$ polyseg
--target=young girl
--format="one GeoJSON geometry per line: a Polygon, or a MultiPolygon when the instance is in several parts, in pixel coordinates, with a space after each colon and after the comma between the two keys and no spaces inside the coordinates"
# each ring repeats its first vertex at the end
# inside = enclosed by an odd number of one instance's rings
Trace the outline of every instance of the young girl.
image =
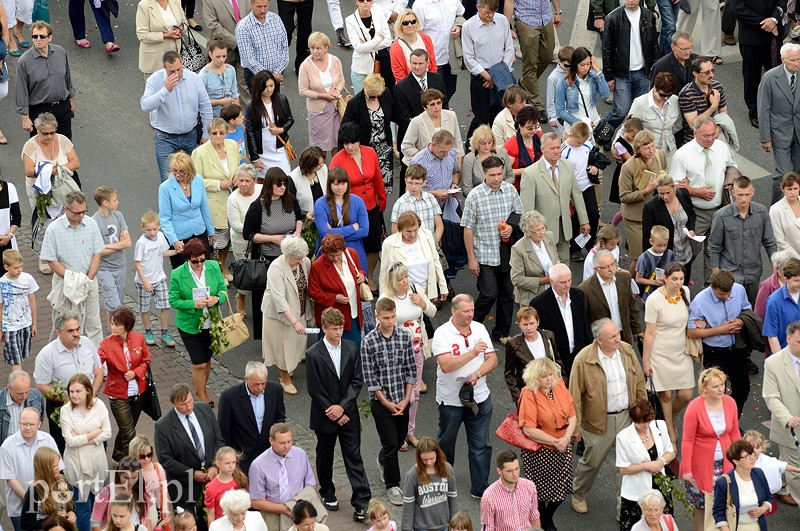
{"type": "Polygon", "coordinates": [[[583,281],[595,274],[594,267],[594,257],[597,251],[602,249],[610,251],[618,263],[620,256],[619,243],[621,238],[618,229],[612,225],[605,225],[598,230],[597,237],[597,244],[589,250],[584,262],[583,281]]]}
{"type": "Polygon", "coordinates": [[[444,453],[437,442],[432,437],[421,437],[418,442],[416,450],[416,465],[407,471],[405,478],[403,493],[402,531],[411,531],[417,529],[440,529],[445,528],[456,511],[457,497],[456,483],[452,467],[446,460],[444,453]]]}
{"type": "Polygon", "coordinates": [[[237,453],[232,447],[226,446],[222,446],[217,452],[215,456],[215,462],[219,471],[218,475],[205,485],[205,490],[204,503],[207,510],[207,520],[210,523],[224,515],[219,503],[223,494],[230,490],[241,489],[248,490],[248,484],[247,479],[243,472],[237,467],[237,453]]]}
{"type": "Polygon", "coordinates": [[[466,512],[462,511],[455,514],[450,521],[449,526],[449,531],[473,531],[473,526],[471,518],[466,512]]]}
{"type": "Polygon", "coordinates": [[[126,496],[132,498],[134,506],[131,517],[134,523],[145,525],[147,529],[153,529],[158,519],[155,508],[155,504],[151,503],[149,495],[145,488],[141,472],[141,465],[137,459],[126,457],[119,462],[116,471],[112,471],[111,477],[114,481],[101,489],[95,499],[91,515],[91,528],[103,528],[107,525],[109,518],[109,508],[112,500],[119,496],[126,496]]]}
{"type": "Polygon", "coordinates": [[[197,531],[197,527],[195,518],[193,514],[186,511],[181,507],[177,507],[172,518],[173,531],[197,531]]]}
{"type": "Polygon", "coordinates": [[[109,509],[109,517],[104,531],[147,531],[147,527],[138,523],[134,523],[133,518],[135,503],[134,499],[129,495],[117,495],[110,504],[109,509]]]}
{"type": "MultiPolygon", "coordinates": [[[[633,140],[636,134],[644,128],[642,121],[638,118],[628,118],[624,123],[622,127],[622,134],[617,138],[612,147],[612,153],[617,163],[614,174],[612,178],[609,196],[609,202],[620,204],[619,189],[619,177],[622,165],[633,155],[633,140]]],[[[621,219],[621,214],[617,213],[612,224],[617,225],[621,219]],[[619,215],[619,220],[616,219],[619,215]]]]}
{"type": "Polygon", "coordinates": [[[367,514],[372,526],[368,531],[397,531],[398,528],[396,522],[392,520],[387,508],[380,500],[374,498],[369,501],[367,514]]]}
{"type": "MultiPolygon", "coordinates": [[[[782,487],[782,477],[787,470],[795,473],[800,472],[800,468],[791,465],[776,458],[763,453],[763,452],[769,445],[769,441],[765,439],[761,433],[756,430],[750,430],[744,433],[743,439],[752,445],[756,456],[756,460],[755,467],[761,469],[766,477],[773,497],[782,487]]],[[[773,508],[777,508],[777,504],[773,503],[773,508]]],[[[787,492],[786,496],[790,496],[787,492]]]]}
{"type": "Polygon", "coordinates": [[[76,523],[76,515],[74,510],[73,493],[71,488],[59,471],[61,458],[57,451],[48,447],[41,447],[35,453],[33,459],[34,480],[28,488],[24,498],[20,523],[20,528],[33,531],[40,528],[44,519],[51,516],[62,516],[72,523],[76,523]]]}
{"type": "Polygon", "coordinates": [[[133,438],[129,446],[129,455],[139,461],[146,491],[149,496],[150,503],[155,505],[156,514],[160,516],[156,529],[162,529],[171,519],[171,507],[169,499],[166,473],[163,467],[155,461],[154,449],[148,437],[143,435],[139,435],[133,438]]]}

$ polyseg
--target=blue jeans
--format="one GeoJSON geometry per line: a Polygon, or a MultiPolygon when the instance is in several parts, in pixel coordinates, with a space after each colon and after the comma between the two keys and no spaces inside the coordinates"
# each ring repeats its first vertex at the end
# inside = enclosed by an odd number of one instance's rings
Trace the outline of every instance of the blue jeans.
{"type": "Polygon", "coordinates": [[[659,41],[659,47],[663,56],[671,53],[671,40],[672,36],[676,30],[677,19],[680,8],[680,2],[675,3],[671,0],[655,0],[661,15],[661,31],[659,41]]]}
{"type": "MultiPolygon", "coordinates": [[[[86,24],[84,8],[85,6],[85,0],[69,0],[68,10],[70,21],[72,27],[74,39],[79,40],[86,38],[86,24]]],[[[90,0],[89,4],[94,14],[101,36],[103,42],[106,43],[115,41],[114,33],[112,27],[109,16],[103,13],[102,9],[94,7],[94,3],[90,0]]]]}
{"type": "Polygon", "coordinates": [[[169,158],[175,153],[182,150],[189,154],[197,147],[197,134],[194,128],[188,132],[181,134],[174,134],[168,133],[155,129],[154,133],[155,155],[161,182],[165,181],[169,176],[170,172],[169,158]]]}
{"type": "Polygon", "coordinates": [[[629,77],[620,77],[614,76],[614,100],[612,108],[605,119],[616,129],[627,116],[630,110],[633,99],[642,95],[648,92],[650,88],[649,82],[644,68],[639,70],[630,72],[629,77]]]}
{"type": "Polygon", "coordinates": [[[90,492],[86,500],[81,501],[79,490],[78,488],[73,486],[73,497],[75,505],[76,521],[76,526],[79,531],[91,531],[91,516],[95,495],[90,492]]]}
{"type": "Polygon", "coordinates": [[[478,404],[478,414],[476,415],[467,407],[439,405],[439,432],[437,439],[449,463],[454,466],[454,462],[458,432],[463,422],[467,438],[469,467],[471,482],[470,494],[478,496],[482,495],[488,484],[488,480],[491,464],[492,448],[489,441],[490,427],[493,408],[491,396],[484,401],[478,404]]]}
{"type": "Polygon", "coordinates": [[[14,531],[21,531],[21,516],[13,517],[9,516],[9,518],[12,524],[14,531]]]}
{"type": "Polygon", "coordinates": [[[363,82],[367,75],[368,74],[361,74],[351,71],[351,80],[353,87],[353,95],[363,90],[363,82]]]}

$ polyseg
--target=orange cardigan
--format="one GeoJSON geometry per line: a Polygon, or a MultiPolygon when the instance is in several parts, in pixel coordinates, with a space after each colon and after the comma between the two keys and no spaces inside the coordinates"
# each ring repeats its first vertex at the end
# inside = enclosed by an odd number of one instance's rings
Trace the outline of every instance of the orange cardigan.
{"type": "MultiPolygon", "coordinates": [[[[392,71],[395,78],[395,82],[398,82],[410,73],[410,67],[408,61],[405,56],[404,50],[405,44],[401,42],[399,36],[392,44],[389,51],[390,55],[392,71]]],[[[430,59],[428,71],[433,73],[437,72],[437,65],[435,56],[434,47],[432,40],[427,34],[420,32],[418,34],[422,39],[430,59]]]]}
{"type": "Polygon", "coordinates": [[[382,213],[386,209],[387,197],[382,175],[377,155],[373,148],[361,145],[362,166],[360,169],[352,157],[343,149],[339,151],[333,156],[329,168],[342,167],[347,173],[350,179],[351,193],[357,195],[363,200],[368,211],[373,210],[377,205],[382,213]]]}

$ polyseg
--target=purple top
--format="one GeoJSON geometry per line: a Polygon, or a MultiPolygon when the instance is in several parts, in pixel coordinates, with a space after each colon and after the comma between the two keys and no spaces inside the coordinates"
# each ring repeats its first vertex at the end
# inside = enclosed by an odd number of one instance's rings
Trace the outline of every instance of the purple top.
{"type": "Polygon", "coordinates": [[[316,485],[316,480],[305,451],[298,447],[292,446],[285,458],[285,463],[288,479],[288,490],[281,495],[279,486],[280,468],[280,462],[283,458],[279,457],[271,447],[254,460],[249,470],[250,493],[252,500],[265,499],[275,503],[284,503],[291,499],[304,488],[316,485]]]}

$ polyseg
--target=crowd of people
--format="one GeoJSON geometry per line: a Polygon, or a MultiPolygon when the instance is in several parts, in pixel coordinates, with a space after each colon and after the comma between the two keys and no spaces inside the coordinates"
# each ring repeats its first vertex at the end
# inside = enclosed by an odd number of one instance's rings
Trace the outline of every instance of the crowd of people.
{"type": "MultiPolygon", "coordinates": [[[[693,527],[764,531],[778,501],[794,507],[800,494],[800,464],[793,435],[800,422],[800,114],[796,91],[800,31],[784,0],[735,0],[720,9],[715,0],[685,2],[592,1],[588,26],[602,35],[602,59],[585,47],[555,46],[563,15],[557,0],[395,2],[358,0],[346,19],[337,0],[327,0],[336,44],[352,50],[349,79],[325,32],[311,31],[313,1],[283,2],[271,13],[269,0],[203,0],[210,39],[204,57],[183,46],[197,25],[194,0],[140,0],[136,17],[140,69],[146,82],[139,104],[153,128],[159,206],[140,215],[141,236],[134,242],[117,189],[101,185],[92,192],[97,212],[91,217],[71,128],[76,94],[65,49],[52,43],[52,25],[31,16],[32,2],[8,0],[1,9],[0,98],[8,93],[8,58],[17,56],[15,98],[22,127],[31,134],[21,153],[40,273],[52,276],[52,340],[36,354],[33,375],[21,370],[38,330],[37,281],[24,270],[15,235],[23,223],[15,184],[0,180],[0,245],[5,273],[0,279],[3,355],[12,372],[0,396],[0,496],[16,531],[187,531],[326,530],[327,513],[340,510],[332,475],[337,440],[350,486],[354,521],[370,523],[375,531],[556,529],[555,513],[569,496],[575,513],[589,513],[587,497],[608,454],[615,452],[616,516],[622,531],[674,529],[677,502],[691,506],[693,527]],[[764,151],[775,155],[770,207],[754,201],[755,182],[739,172],[733,155],[741,146],[724,88],[714,77],[720,38],[735,43],[731,22],[739,24],[744,100],[764,151]],[[233,307],[249,318],[264,361],[248,361],[242,381],[211,401],[208,385],[214,355],[220,348],[221,306],[233,307]],[[191,361],[191,386],[179,382],[169,390],[170,407],[162,416],[147,405],[153,346],[176,347],[170,327],[173,312],[179,338],[191,361]],[[516,451],[492,451],[493,401],[487,377],[499,364],[503,349],[505,381],[517,411],[506,419],[516,451]],[[284,403],[299,392],[292,379],[302,360],[316,445],[314,468],[305,450],[294,443],[284,403]],[[749,359],[754,351],[766,353],[762,393],[772,417],[769,437],[738,426],[758,367],[749,359]],[[479,523],[459,510],[455,455],[462,424],[466,434],[470,496],[481,500],[479,523]],[[438,434],[416,423],[426,359],[435,358],[438,434]],[[294,37],[298,96],[306,99],[307,143],[289,135],[296,120],[284,87],[294,37]],[[375,456],[389,506],[402,507],[399,526],[369,485],[363,455],[375,456]],[[454,110],[460,69],[468,70],[472,121],[462,127],[454,110]],[[361,448],[364,386],[381,449],[361,448]],[[242,287],[234,275],[247,259],[264,269],[259,283],[242,287]],[[134,261],[135,310],[123,305],[130,248],[134,261]],[[477,279],[475,294],[457,293],[451,283],[463,268],[477,279]],[[698,12],[703,12],[702,54],[694,54],[691,33],[698,12]],[[604,171],[617,212],[602,215],[604,171]],[[152,436],[136,429],[142,411],[157,420],[152,436]],[[398,455],[413,449],[415,465],[401,472],[398,455]],[[770,277],[763,272],[762,248],[774,266],[770,277]],[[437,311],[451,312],[444,325],[432,326],[437,311]],[[778,448],[778,459],[763,453],[771,440],[778,448]],[[584,271],[574,284],[570,262],[584,271]],[[269,367],[277,367],[278,383],[268,381],[269,367]],[[606,117],[598,109],[603,99],[612,105],[606,117]],[[551,60],[557,65],[540,84],[551,60]]],[[[91,3],[107,54],[118,52],[107,6],[91,3]]],[[[75,44],[88,49],[82,1],[68,6],[75,44]]]]}

